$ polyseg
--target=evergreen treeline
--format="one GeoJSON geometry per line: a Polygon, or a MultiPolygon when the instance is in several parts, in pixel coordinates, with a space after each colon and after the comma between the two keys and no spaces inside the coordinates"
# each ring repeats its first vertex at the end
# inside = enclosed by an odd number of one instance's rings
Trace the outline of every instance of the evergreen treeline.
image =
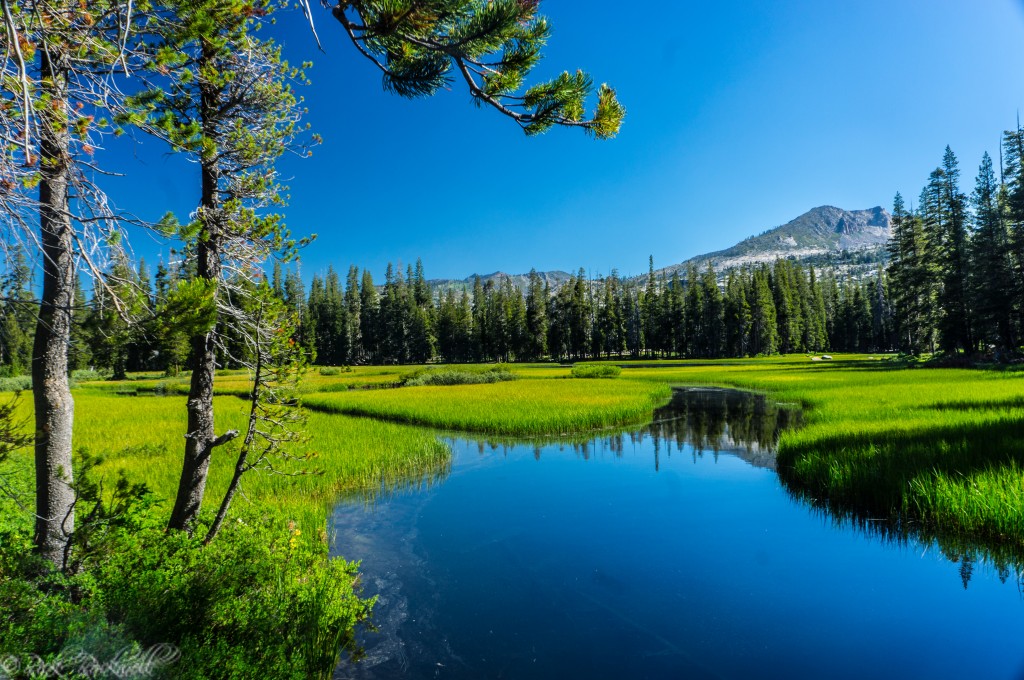
{"type": "Polygon", "coordinates": [[[1017,129],[1004,132],[998,173],[989,154],[984,154],[970,196],[962,191],[958,159],[947,145],[941,165],[931,173],[914,209],[909,209],[900,193],[895,196],[893,215],[893,237],[889,245],[888,273],[891,290],[896,347],[911,354],[940,351],[946,354],[974,354],[991,351],[997,358],[1005,358],[1020,346],[1024,325],[1024,132],[1018,123],[1017,129]]]}
{"type": "MultiPolygon", "coordinates": [[[[648,277],[626,280],[615,273],[591,280],[582,269],[555,291],[533,270],[523,291],[508,278],[475,281],[466,289],[430,290],[421,261],[403,271],[389,264],[383,285],[377,285],[370,272],[350,266],[344,281],[333,268],[313,276],[308,292],[298,272],[273,267],[272,288],[301,321],[295,340],[315,352],[316,362],[323,365],[398,364],[440,361],[452,363],[633,358],[712,358],[829,351],[879,351],[892,348],[897,341],[884,271],[861,281],[839,281],[830,270],[820,277],[816,270],[789,259],[732,271],[722,280],[711,267],[701,273],[691,267],[684,277],[655,275],[652,261],[648,277]]],[[[161,263],[152,278],[144,261],[134,271],[124,262],[113,263],[105,286],[97,286],[91,300],[79,292],[72,346],[71,369],[102,368],[121,378],[128,371],[161,370],[172,376],[188,365],[191,349],[186,333],[167,320],[174,317],[166,308],[177,284],[191,276],[187,267],[169,268],[161,263]],[[128,303],[128,313],[141,320],[131,324],[110,300],[112,290],[128,303]]],[[[23,372],[30,353],[35,314],[27,267],[15,267],[4,282],[4,301],[0,308],[0,370],[11,376],[23,372]]],[[[238,367],[247,350],[228,322],[219,323],[219,366],[238,367]]]]}
{"type": "Polygon", "coordinates": [[[305,307],[296,308],[302,319],[302,339],[316,350],[317,363],[334,365],[394,363],[571,360],[617,357],[665,357],[710,358],[798,352],[845,351],[875,351],[893,346],[894,338],[883,272],[864,281],[840,283],[830,272],[823,277],[794,261],[780,260],[772,264],[732,271],[723,283],[712,268],[700,273],[691,267],[684,278],[656,276],[652,262],[646,279],[626,280],[615,273],[591,280],[582,269],[554,292],[536,271],[531,271],[525,289],[518,289],[509,278],[475,279],[470,289],[449,288],[433,295],[424,275],[421,261],[404,272],[389,265],[383,287],[377,288],[370,274],[350,267],[344,287],[334,269],[313,277],[305,307]]]}

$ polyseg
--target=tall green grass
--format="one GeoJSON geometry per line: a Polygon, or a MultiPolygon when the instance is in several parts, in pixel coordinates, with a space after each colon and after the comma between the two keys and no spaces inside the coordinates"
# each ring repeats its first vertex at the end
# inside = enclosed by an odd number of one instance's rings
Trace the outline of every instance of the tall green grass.
{"type": "MultiPolygon", "coordinates": [[[[448,472],[451,451],[433,433],[389,423],[311,413],[308,420],[309,448],[316,457],[304,465],[318,474],[291,476],[252,471],[243,478],[241,495],[236,497],[237,509],[279,514],[317,532],[323,529],[330,506],[343,494],[371,494],[406,484],[427,482],[448,472]]],[[[132,481],[143,481],[163,500],[169,515],[180,476],[186,426],[185,400],[180,397],[117,396],[99,390],[81,389],[74,393],[76,407],[73,444],[105,458],[96,471],[112,484],[122,469],[132,481]]],[[[224,493],[234,465],[238,440],[214,451],[204,510],[213,512],[224,493]]],[[[215,398],[218,431],[244,428],[247,403],[240,399],[224,396],[215,398]]],[[[9,465],[22,477],[25,470],[31,471],[31,451],[21,451],[9,465]]],[[[31,414],[31,400],[21,399],[21,411],[27,419],[31,414]]],[[[30,508],[31,496],[23,500],[30,508]]],[[[22,491],[31,487],[21,482],[22,491]]]]}

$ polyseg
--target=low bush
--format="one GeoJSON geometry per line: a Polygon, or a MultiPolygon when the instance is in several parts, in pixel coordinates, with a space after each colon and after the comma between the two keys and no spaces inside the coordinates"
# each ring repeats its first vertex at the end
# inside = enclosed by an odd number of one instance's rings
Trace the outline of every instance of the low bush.
{"type": "Polygon", "coordinates": [[[357,655],[353,627],[367,619],[373,602],[358,596],[355,564],[328,557],[326,542],[314,535],[304,535],[296,523],[273,517],[249,515],[228,524],[209,546],[202,545],[203,527],[192,537],[183,532],[166,532],[155,498],[144,485],[132,485],[120,476],[111,501],[100,503],[100,485],[88,482],[96,459],[82,453],[88,464],[76,485],[81,505],[71,576],[53,572],[32,553],[29,522],[4,521],[0,526],[0,658],[15,678],[32,663],[60,664],[71,672],[61,677],[92,677],[89,670],[75,676],[82,662],[105,664],[132,658],[157,660],[147,677],[188,678],[225,677],[330,678],[341,653],[357,655]]]}
{"type": "Polygon", "coordinates": [[[103,372],[91,369],[79,369],[71,372],[71,379],[74,383],[91,382],[105,380],[109,379],[113,373],[107,372],[103,372]]]}
{"type": "Polygon", "coordinates": [[[571,372],[572,378],[614,378],[619,376],[622,370],[619,366],[608,364],[594,364],[580,363],[573,366],[571,372]]]}
{"type": "Polygon", "coordinates": [[[32,380],[31,376],[17,376],[11,377],[0,378],[0,392],[6,392],[27,391],[32,389],[32,380]]]}
{"type": "Polygon", "coordinates": [[[445,386],[483,384],[489,384],[517,380],[518,376],[502,366],[495,366],[483,371],[459,369],[438,369],[418,372],[404,379],[402,383],[405,386],[445,386]]]}

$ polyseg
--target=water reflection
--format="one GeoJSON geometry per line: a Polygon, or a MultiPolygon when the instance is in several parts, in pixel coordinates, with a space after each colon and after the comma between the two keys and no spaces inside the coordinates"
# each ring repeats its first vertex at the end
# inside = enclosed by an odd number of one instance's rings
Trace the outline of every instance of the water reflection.
{"type": "Polygon", "coordinates": [[[811,499],[801,490],[794,490],[785,484],[783,486],[793,498],[808,506],[811,514],[837,530],[862,535],[882,544],[898,549],[912,549],[920,553],[934,552],[956,567],[957,575],[966,591],[978,569],[982,569],[995,575],[1001,583],[1014,582],[1020,595],[1024,600],[1024,554],[1019,547],[1011,543],[986,541],[980,537],[949,531],[940,531],[916,521],[902,518],[882,518],[870,517],[858,511],[845,511],[835,506],[811,499]]]}
{"type": "Polygon", "coordinates": [[[535,460],[540,460],[543,451],[555,444],[559,453],[570,450],[585,461],[593,456],[608,454],[618,457],[649,441],[654,451],[653,465],[659,469],[661,456],[689,450],[695,459],[709,453],[716,456],[723,451],[735,455],[756,467],[775,470],[775,449],[782,431],[801,425],[802,413],[797,406],[772,402],[766,395],[736,390],[706,387],[674,388],[671,401],[654,412],[652,422],[642,427],[598,435],[592,433],[573,438],[539,438],[531,440],[492,438],[486,440],[454,438],[474,442],[479,455],[501,452],[506,454],[525,445],[531,446],[535,460]]]}

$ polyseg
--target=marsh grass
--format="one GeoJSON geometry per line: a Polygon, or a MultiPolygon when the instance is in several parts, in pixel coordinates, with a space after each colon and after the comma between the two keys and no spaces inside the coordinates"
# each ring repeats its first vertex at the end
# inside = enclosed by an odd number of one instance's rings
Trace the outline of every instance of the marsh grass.
{"type": "Polygon", "coordinates": [[[633,380],[601,381],[523,379],[518,381],[476,385],[407,387],[396,390],[357,393],[311,394],[302,398],[305,407],[319,412],[361,416],[446,430],[470,431],[498,435],[557,435],[583,432],[621,425],[642,424],[650,420],[654,408],[669,398],[671,390],[668,385],[633,380]]]}
{"type": "Polygon", "coordinates": [[[449,368],[451,367],[423,369],[403,377],[402,385],[407,387],[416,386],[449,386],[458,385],[489,384],[516,380],[520,377],[505,366],[494,366],[483,369],[470,370],[463,368],[449,368]]]}
{"type": "Polygon", "coordinates": [[[571,370],[571,375],[573,378],[596,379],[605,379],[618,377],[621,373],[622,369],[618,365],[595,363],[576,363],[571,370]]]}

